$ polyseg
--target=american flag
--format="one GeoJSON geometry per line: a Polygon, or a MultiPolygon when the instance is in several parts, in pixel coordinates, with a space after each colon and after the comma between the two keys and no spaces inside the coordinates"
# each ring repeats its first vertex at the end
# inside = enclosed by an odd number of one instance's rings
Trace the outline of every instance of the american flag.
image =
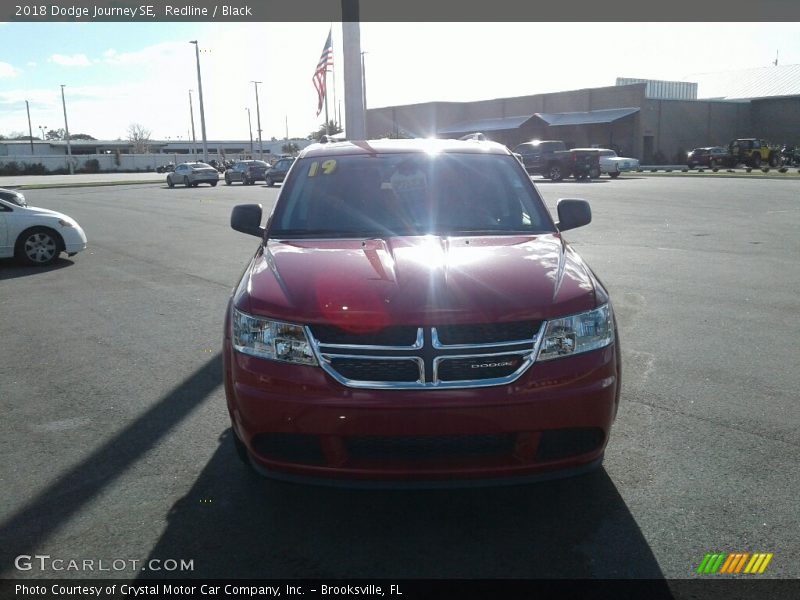
{"type": "Polygon", "coordinates": [[[329,67],[333,67],[333,52],[331,32],[330,30],[328,37],[322,52],[312,79],[316,90],[318,94],[318,104],[317,117],[322,110],[326,93],[326,82],[325,75],[329,67]]]}

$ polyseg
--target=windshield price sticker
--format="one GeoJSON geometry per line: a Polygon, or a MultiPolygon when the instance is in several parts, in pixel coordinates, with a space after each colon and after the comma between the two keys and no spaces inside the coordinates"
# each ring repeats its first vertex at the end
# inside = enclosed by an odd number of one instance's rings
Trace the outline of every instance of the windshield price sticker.
{"type": "Polygon", "coordinates": [[[330,175],[336,170],[337,164],[336,160],[331,159],[323,162],[321,164],[316,161],[312,162],[309,169],[308,177],[313,177],[317,175],[320,169],[323,175],[330,175]]]}

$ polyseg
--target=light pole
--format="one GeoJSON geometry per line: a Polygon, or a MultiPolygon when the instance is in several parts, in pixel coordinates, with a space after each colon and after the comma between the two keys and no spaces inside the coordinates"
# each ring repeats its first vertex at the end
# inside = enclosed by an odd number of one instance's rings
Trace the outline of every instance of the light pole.
{"type": "Polygon", "coordinates": [[[40,129],[43,142],[45,139],[45,131],[47,127],[48,126],[38,126],[39,130],[40,129]]]}
{"type": "Polygon", "coordinates": [[[65,123],[65,132],[67,144],[68,162],[69,170],[71,175],[74,174],[74,166],[72,160],[70,140],[70,136],[68,127],[67,116],[65,101],[64,90],[65,84],[61,84],[60,87],[61,87],[62,103],[64,115],[65,123]]]}
{"type": "Polygon", "coordinates": [[[204,115],[204,108],[200,66],[199,53],[199,46],[197,40],[188,42],[195,45],[197,70],[198,85],[200,109],[201,127],[201,131],[202,137],[204,162],[208,162],[208,154],[206,130],[204,115]]]}
{"type": "Polygon", "coordinates": [[[257,109],[257,128],[260,153],[260,160],[264,161],[263,160],[263,152],[262,135],[262,131],[260,121],[260,113],[258,93],[258,85],[262,81],[250,81],[254,84],[257,109]]]}
{"type": "Polygon", "coordinates": [[[29,127],[29,138],[31,150],[31,155],[35,154],[34,153],[34,146],[33,142],[32,129],[30,116],[29,103],[26,99],[26,108],[29,127]]]}
{"type": "Polygon", "coordinates": [[[193,113],[192,95],[192,91],[190,88],[189,93],[190,114],[191,122],[192,144],[192,153],[195,159],[197,158],[196,153],[196,144],[195,129],[193,113]]]}
{"type": "Polygon", "coordinates": [[[252,157],[252,155],[254,151],[253,146],[252,124],[251,123],[251,113],[249,107],[245,107],[248,115],[248,123],[250,139],[250,153],[252,157]]]}

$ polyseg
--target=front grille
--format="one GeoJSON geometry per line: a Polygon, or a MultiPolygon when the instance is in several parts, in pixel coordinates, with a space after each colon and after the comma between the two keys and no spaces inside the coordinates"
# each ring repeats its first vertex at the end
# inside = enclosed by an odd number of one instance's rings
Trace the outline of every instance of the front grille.
{"type": "Polygon", "coordinates": [[[543,326],[542,320],[525,322],[465,324],[426,328],[410,326],[387,327],[376,331],[358,333],[327,325],[313,325],[306,329],[322,368],[342,385],[358,388],[393,388],[397,389],[477,387],[507,384],[515,380],[532,364],[543,326]]]}
{"type": "Polygon", "coordinates": [[[438,365],[437,374],[440,381],[454,381],[477,380],[506,377],[514,373],[522,365],[522,358],[518,356],[504,356],[484,358],[478,357],[451,359],[443,359],[438,365]]]}
{"type": "Polygon", "coordinates": [[[440,326],[436,328],[439,340],[442,345],[482,344],[497,343],[532,339],[539,327],[540,323],[529,321],[521,322],[440,326]]]}
{"type": "Polygon", "coordinates": [[[345,438],[345,445],[349,459],[415,460],[486,457],[496,457],[509,456],[513,453],[516,435],[510,434],[429,436],[393,436],[355,437],[345,438]]]}
{"type": "Polygon", "coordinates": [[[315,325],[310,328],[315,338],[323,344],[376,346],[412,346],[416,342],[418,327],[388,327],[374,331],[366,332],[357,332],[347,331],[334,326],[315,325]]]}
{"type": "Polygon", "coordinates": [[[347,358],[334,358],[330,361],[332,367],[346,379],[358,381],[383,382],[417,382],[420,378],[419,365],[415,361],[407,360],[390,360],[347,358]]]}
{"type": "Polygon", "coordinates": [[[605,437],[603,430],[599,428],[570,428],[572,429],[549,430],[542,433],[537,450],[536,459],[540,461],[556,460],[587,453],[597,449],[602,444],[605,437]]]}

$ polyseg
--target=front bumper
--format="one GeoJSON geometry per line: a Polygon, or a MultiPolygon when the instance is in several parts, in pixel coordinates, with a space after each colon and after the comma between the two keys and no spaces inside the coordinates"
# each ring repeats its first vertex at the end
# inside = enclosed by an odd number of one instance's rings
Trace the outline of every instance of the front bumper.
{"type": "Polygon", "coordinates": [[[76,227],[62,228],[59,231],[64,242],[64,251],[69,255],[73,255],[86,249],[87,245],[87,240],[84,230],[79,226],[76,227]]]}
{"type": "Polygon", "coordinates": [[[234,433],[245,443],[257,468],[266,473],[287,478],[305,478],[341,481],[396,481],[496,480],[541,477],[600,464],[619,400],[619,366],[617,345],[565,359],[536,363],[513,384],[484,388],[417,390],[377,390],[348,388],[334,381],[320,368],[272,362],[234,352],[226,338],[224,350],[225,390],[234,433]]]}

